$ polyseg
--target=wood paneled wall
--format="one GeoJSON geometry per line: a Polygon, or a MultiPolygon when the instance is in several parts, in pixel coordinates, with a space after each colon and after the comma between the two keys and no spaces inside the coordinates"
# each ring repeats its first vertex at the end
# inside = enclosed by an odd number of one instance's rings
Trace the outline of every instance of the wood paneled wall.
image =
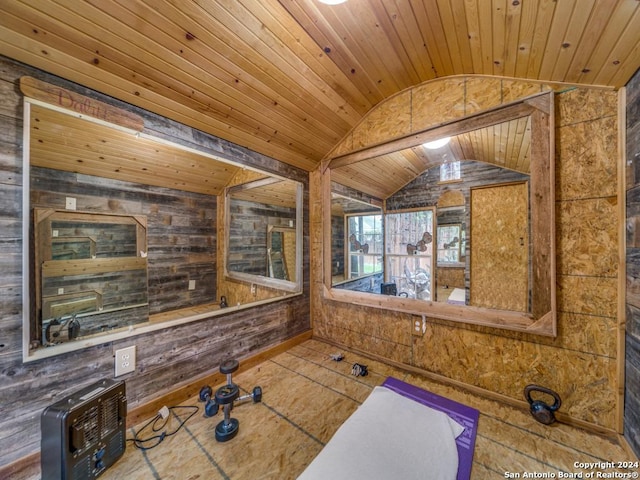
{"type": "MultiPolygon", "coordinates": [[[[257,302],[283,295],[283,291],[263,285],[253,285],[230,278],[224,275],[224,249],[219,247],[218,252],[217,288],[219,296],[224,296],[230,306],[240,303],[257,302]]],[[[288,174],[288,178],[304,182],[303,201],[304,210],[303,221],[304,241],[303,246],[303,291],[308,293],[309,279],[309,253],[307,239],[309,228],[308,202],[309,202],[308,180],[306,172],[304,178],[288,174]]],[[[264,176],[248,169],[241,169],[229,183],[228,187],[244,184],[264,177],[264,176]]],[[[223,241],[226,226],[224,217],[226,197],[222,194],[218,200],[218,238],[223,241]]]]}
{"type": "Polygon", "coordinates": [[[216,301],[216,274],[217,230],[216,225],[217,197],[213,196],[139,184],[55,170],[31,167],[31,192],[32,206],[64,209],[66,196],[73,196],[76,200],[78,210],[121,215],[144,215],[147,219],[148,283],[149,311],[154,314],[216,301]],[[196,281],[196,289],[188,290],[189,279],[196,281]]]}
{"type": "Polygon", "coordinates": [[[621,219],[618,177],[618,93],[611,90],[580,88],[488,77],[469,76],[435,80],[405,91],[379,105],[334,149],[334,154],[341,154],[397,136],[408,134],[445,121],[549,89],[556,90],[556,239],[558,314],[558,337],[550,338],[428,318],[424,336],[412,336],[413,315],[323,301],[322,269],[321,192],[319,171],[313,173],[311,190],[312,252],[312,314],[314,335],[487,392],[510,401],[523,403],[523,387],[529,383],[544,385],[559,392],[563,400],[561,414],[567,419],[612,432],[619,430],[621,399],[618,303],[620,226],[621,219]]]}
{"type": "Polygon", "coordinates": [[[627,193],[626,206],[627,210],[626,265],[626,308],[625,377],[625,397],[624,436],[640,458],[640,70],[635,75],[626,88],[626,158],[627,162],[626,183],[627,193]]]}
{"type": "MultiPolygon", "coordinates": [[[[145,132],[276,174],[309,184],[307,173],[230,143],[114,100],[0,56],[0,221],[0,399],[0,467],[37,451],[40,446],[40,414],[45,407],[60,398],[101,378],[114,377],[113,350],[135,344],[137,348],[137,367],[135,373],[125,376],[129,408],[135,408],[189,381],[215,371],[223,359],[232,356],[240,359],[280,343],[310,329],[308,279],[304,284],[304,295],[175,327],[26,364],[22,362],[22,207],[22,100],[17,81],[22,75],[29,75],[120,107],[133,110],[145,119],[145,132]]],[[[150,297],[153,311],[158,312],[205,301],[209,294],[215,294],[216,246],[221,242],[216,233],[216,199],[153,187],[110,181],[89,185],[93,180],[83,176],[84,185],[68,184],[78,198],[78,209],[86,201],[103,202],[112,212],[145,209],[151,224],[149,230],[150,297]],[[201,283],[204,295],[198,298],[199,290],[189,292],[185,286],[189,277],[201,283]],[[93,190],[97,196],[88,195],[93,190]]],[[[305,225],[304,242],[308,246],[308,229],[305,225]]],[[[304,269],[308,271],[308,254],[304,269]]]]}
{"type": "Polygon", "coordinates": [[[273,226],[288,226],[290,221],[295,223],[296,209],[277,205],[270,205],[242,200],[234,199],[230,210],[231,216],[234,220],[233,224],[235,228],[230,228],[229,235],[229,255],[234,267],[234,271],[264,276],[268,276],[268,227],[273,226]]]}

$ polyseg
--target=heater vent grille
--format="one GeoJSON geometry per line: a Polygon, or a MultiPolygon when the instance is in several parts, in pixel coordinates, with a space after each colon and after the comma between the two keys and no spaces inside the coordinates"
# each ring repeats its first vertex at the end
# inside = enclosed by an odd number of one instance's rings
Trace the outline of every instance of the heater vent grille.
{"type": "Polygon", "coordinates": [[[107,379],[97,382],[48,407],[43,411],[41,419],[42,438],[41,443],[41,467],[43,480],[55,479],[70,480],[93,480],[99,476],[122,456],[125,450],[126,406],[125,382],[107,379]]]}
{"type": "Polygon", "coordinates": [[[71,442],[70,448],[75,452],[81,453],[93,444],[99,439],[98,406],[94,406],[81,413],[71,427],[72,432],[70,438],[71,442]]]}
{"type": "Polygon", "coordinates": [[[104,437],[118,428],[119,424],[119,395],[114,395],[105,399],[102,405],[102,429],[103,427],[102,436],[104,437]]]}

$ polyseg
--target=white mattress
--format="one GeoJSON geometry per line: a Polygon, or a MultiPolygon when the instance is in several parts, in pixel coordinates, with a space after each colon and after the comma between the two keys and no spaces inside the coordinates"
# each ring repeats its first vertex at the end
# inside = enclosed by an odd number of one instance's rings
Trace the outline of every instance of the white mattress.
{"type": "Polygon", "coordinates": [[[298,480],[355,480],[426,479],[435,480],[442,479],[455,480],[458,468],[458,456],[455,439],[464,431],[463,427],[444,413],[423,405],[383,387],[375,387],[370,395],[336,432],[320,453],[300,476],[298,480]]]}
{"type": "Polygon", "coordinates": [[[461,305],[465,305],[466,301],[466,294],[465,289],[458,288],[454,288],[452,292],[449,296],[447,300],[448,303],[453,304],[461,305]]]}

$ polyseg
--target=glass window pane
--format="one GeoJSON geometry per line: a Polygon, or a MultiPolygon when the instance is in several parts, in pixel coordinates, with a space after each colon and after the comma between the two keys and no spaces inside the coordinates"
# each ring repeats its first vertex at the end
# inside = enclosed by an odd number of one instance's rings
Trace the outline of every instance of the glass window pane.
{"type": "Polygon", "coordinates": [[[349,248],[349,262],[348,277],[353,278],[382,272],[383,265],[382,261],[383,245],[383,238],[382,215],[353,215],[347,217],[347,237],[349,248]]]}
{"type": "Polygon", "coordinates": [[[440,181],[444,182],[449,181],[456,180],[460,180],[461,176],[460,169],[460,161],[454,161],[445,163],[440,166],[440,181]]]}
{"type": "Polygon", "coordinates": [[[434,218],[433,209],[389,214],[386,218],[387,262],[386,276],[388,281],[396,283],[398,295],[425,300],[431,300],[431,289],[433,254],[433,236],[434,218]]]}

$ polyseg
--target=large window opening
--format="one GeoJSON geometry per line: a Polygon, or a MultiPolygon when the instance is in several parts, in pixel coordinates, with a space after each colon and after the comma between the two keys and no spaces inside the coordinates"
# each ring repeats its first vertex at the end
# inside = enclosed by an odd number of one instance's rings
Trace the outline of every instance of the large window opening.
{"type": "Polygon", "coordinates": [[[382,215],[352,215],[346,217],[347,225],[347,236],[349,245],[348,252],[348,278],[350,279],[383,272],[383,236],[382,215]]]}
{"type": "Polygon", "coordinates": [[[432,286],[434,259],[433,252],[433,237],[435,217],[433,209],[418,210],[386,214],[386,281],[395,283],[398,295],[410,298],[425,300],[432,300],[432,286]]]}

